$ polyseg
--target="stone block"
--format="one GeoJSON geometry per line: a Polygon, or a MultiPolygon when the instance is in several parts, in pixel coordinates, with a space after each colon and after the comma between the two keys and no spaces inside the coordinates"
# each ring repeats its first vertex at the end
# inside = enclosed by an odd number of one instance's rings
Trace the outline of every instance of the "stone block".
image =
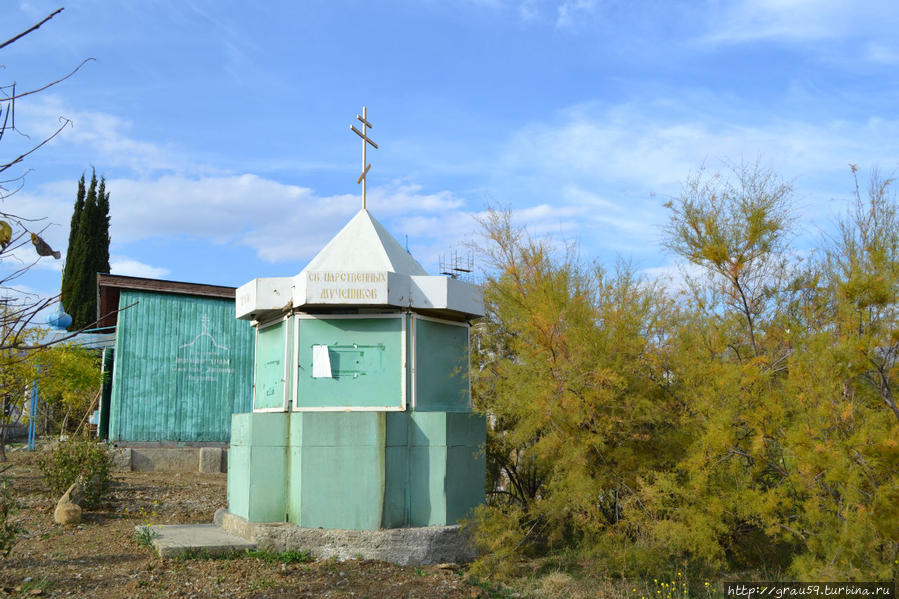
{"type": "Polygon", "coordinates": [[[201,447],[199,451],[199,473],[216,474],[222,473],[223,449],[219,447],[201,447]]]}
{"type": "Polygon", "coordinates": [[[113,469],[116,471],[132,471],[132,452],[131,448],[114,448],[110,450],[113,463],[113,469]]]}

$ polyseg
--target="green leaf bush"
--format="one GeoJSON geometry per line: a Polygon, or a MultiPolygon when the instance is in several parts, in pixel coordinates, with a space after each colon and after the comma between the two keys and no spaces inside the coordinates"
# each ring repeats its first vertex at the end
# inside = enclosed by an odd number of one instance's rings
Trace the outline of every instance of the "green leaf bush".
{"type": "Polygon", "coordinates": [[[0,558],[4,558],[8,556],[15,542],[17,534],[22,531],[18,525],[10,521],[10,517],[16,513],[20,507],[19,503],[15,499],[12,495],[8,481],[4,476],[0,480],[0,558]]]}
{"type": "Polygon", "coordinates": [[[76,481],[80,482],[83,488],[81,507],[85,509],[91,509],[98,506],[109,489],[111,481],[112,458],[105,443],[95,441],[85,436],[75,436],[59,443],[52,452],[39,458],[38,465],[51,496],[59,497],[76,481]]]}

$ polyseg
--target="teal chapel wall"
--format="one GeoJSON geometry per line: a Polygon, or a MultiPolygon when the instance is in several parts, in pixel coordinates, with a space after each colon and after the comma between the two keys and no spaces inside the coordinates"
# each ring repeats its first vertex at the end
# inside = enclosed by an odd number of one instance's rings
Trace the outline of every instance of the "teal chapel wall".
{"type": "Polygon", "coordinates": [[[114,441],[178,441],[193,442],[230,440],[231,413],[248,412],[252,408],[253,332],[248,322],[234,319],[234,300],[128,290],[121,290],[119,309],[137,302],[134,306],[119,312],[116,339],[116,354],[110,412],[110,439],[114,441]]]}
{"type": "Polygon", "coordinates": [[[256,345],[254,395],[254,402],[253,409],[259,410],[283,408],[287,386],[286,382],[285,355],[288,343],[288,321],[284,320],[268,326],[258,327],[256,337],[256,345]]]}
{"type": "Polygon", "coordinates": [[[287,521],[303,527],[368,530],[386,527],[452,525],[484,501],[486,418],[480,414],[435,412],[297,412],[236,414],[228,465],[228,510],[253,522],[287,521]]]}
{"type": "Polygon", "coordinates": [[[403,341],[402,336],[404,317],[383,318],[299,318],[299,336],[297,385],[299,407],[401,407],[404,375],[403,368],[403,341]],[[331,378],[313,378],[313,349],[314,345],[327,345],[332,373],[331,378]]]}
{"type": "Polygon", "coordinates": [[[437,411],[460,412],[470,411],[469,376],[469,350],[468,327],[416,317],[415,322],[415,410],[420,411],[437,411]]]}

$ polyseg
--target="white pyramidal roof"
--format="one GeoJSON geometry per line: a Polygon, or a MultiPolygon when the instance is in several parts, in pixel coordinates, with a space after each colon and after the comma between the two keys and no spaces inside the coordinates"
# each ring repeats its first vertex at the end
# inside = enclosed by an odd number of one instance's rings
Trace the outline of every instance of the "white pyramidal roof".
{"type": "Polygon", "coordinates": [[[343,228],[308,264],[300,273],[293,277],[258,278],[238,288],[236,295],[236,317],[259,322],[270,321],[294,310],[303,311],[314,309],[318,314],[331,308],[341,310],[354,307],[425,310],[432,315],[444,314],[454,319],[470,319],[484,314],[483,295],[479,286],[442,276],[429,276],[425,270],[364,207],[343,228]]]}
{"type": "Polygon", "coordinates": [[[428,275],[425,270],[364,207],[342,229],[310,262],[301,272],[320,271],[384,271],[410,275],[428,275]]]}

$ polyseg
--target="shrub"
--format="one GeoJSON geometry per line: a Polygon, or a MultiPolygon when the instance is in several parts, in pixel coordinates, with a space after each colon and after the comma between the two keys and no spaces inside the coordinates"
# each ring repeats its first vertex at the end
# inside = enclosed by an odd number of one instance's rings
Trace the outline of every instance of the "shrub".
{"type": "Polygon", "coordinates": [[[10,552],[15,542],[16,536],[21,530],[18,525],[10,522],[10,516],[17,512],[20,506],[12,496],[7,479],[4,477],[0,479],[0,558],[5,558],[10,552]]]}
{"type": "Polygon", "coordinates": [[[111,478],[112,459],[105,444],[78,435],[60,443],[53,452],[40,458],[38,464],[51,495],[57,497],[64,493],[72,483],[79,481],[83,488],[81,507],[89,509],[97,506],[108,490],[111,478]]]}
{"type": "Polygon", "coordinates": [[[149,525],[145,525],[136,531],[136,539],[139,547],[150,549],[153,549],[155,539],[160,538],[160,533],[149,525]]]}

